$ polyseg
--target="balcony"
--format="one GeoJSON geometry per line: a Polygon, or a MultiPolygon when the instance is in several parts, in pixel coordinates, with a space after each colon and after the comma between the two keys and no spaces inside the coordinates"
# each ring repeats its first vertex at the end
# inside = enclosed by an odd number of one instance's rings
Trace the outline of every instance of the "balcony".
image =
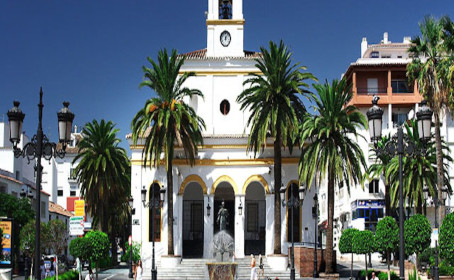
{"type": "Polygon", "coordinates": [[[376,95],[374,94],[381,95],[386,95],[387,93],[387,88],[385,87],[367,87],[365,88],[357,88],[357,94],[360,95],[376,95]]]}

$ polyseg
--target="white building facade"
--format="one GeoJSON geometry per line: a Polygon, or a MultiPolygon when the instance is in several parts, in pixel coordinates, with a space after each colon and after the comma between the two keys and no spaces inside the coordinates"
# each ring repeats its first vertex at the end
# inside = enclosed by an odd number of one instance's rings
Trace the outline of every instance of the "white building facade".
{"type": "MultiPolygon", "coordinates": [[[[397,131],[396,125],[400,125],[410,119],[415,119],[422,98],[415,84],[409,84],[406,74],[406,65],[411,62],[407,50],[410,45],[410,37],[404,37],[403,42],[393,43],[388,38],[388,33],[384,33],[383,40],[377,44],[368,44],[367,39],[363,38],[361,44],[361,57],[355,62],[350,64],[344,76],[352,86],[353,98],[350,104],[357,106],[364,116],[370,107],[373,95],[379,96],[378,105],[384,110],[382,135],[394,135],[397,131]]],[[[349,194],[346,188],[336,190],[336,198],[334,220],[334,243],[336,250],[343,229],[352,227],[362,230],[370,229],[374,231],[378,221],[386,215],[385,206],[385,190],[384,177],[365,182],[363,186],[351,186],[349,194]]],[[[449,112],[442,115],[441,135],[447,143],[452,154],[454,146],[454,123],[449,112]]],[[[359,132],[365,139],[359,138],[358,142],[363,151],[366,161],[370,165],[374,163],[372,146],[368,129],[359,132]]],[[[327,218],[327,204],[326,187],[320,189],[320,215],[321,222],[320,229],[324,230],[324,222],[327,218]]],[[[434,207],[429,200],[427,207],[427,216],[434,228],[434,207]]],[[[449,196],[445,203],[448,212],[452,211],[453,201],[449,196]]],[[[454,172],[452,164],[449,170],[449,177],[452,185],[454,181],[454,172]]],[[[405,215],[409,216],[414,214],[413,209],[405,206],[405,215]]]]}
{"type": "MultiPolygon", "coordinates": [[[[231,12],[224,14],[220,6],[224,1],[209,0],[207,18],[207,48],[185,54],[186,60],[180,73],[192,71],[197,75],[188,79],[184,86],[199,89],[205,98],[195,97],[187,101],[205,122],[204,141],[200,147],[195,166],[191,167],[184,158],[184,150],[176,148],[173,163],[174,255],[177,262],[182,258],[212,258],[213,237],[219,230],[216,218],[221,202],[224,202],[229,214],[227,230],[234,240],[236,257],[241,258],[249,254],[273,255],[274,238],[274,192],[279,190],[281,186],[274,186],[274,168],[273,141],[268,142],[262,153],[255,155],[246,152],[249,129],[247,125],[248,112],[242,112],[236,98],[247,86],[242,83],[250,77],[250,73],[260,73],[255,66],[255,59],[260,57],[259,53],[243,50],[244,28],[245,21],[242,10],[242,0],[234,0],[230,2],[231,12]]],[[[134,199],[134,208],[132,236],[133,241],[142,243],[142,257],[145,267],[151,267],[151,223],[155,220],[156,256],[162,262],[168,262],[167,251],[168,238],[167,219],[167,199],[163,204],[162,210],[153,215],[150,209],[144,207],[141,200],[141,189],[146,188],[149,202],[153,187],[157,197],[159,188],[167,186],[165,167],[155,168],[143,167],[141,142],[134,146],[129,136],[128,138],[132,154],[131,192],[134,199]]],[[[306,193],[307,198],[294,215],[295,242],[314,242],[314,220],[312,216],[313,197],[315,192],[315,187],[306,193]]],[[[300,150],[296,148],[291,156],[286,148],[282,153],[282,181],[284,186],[298,185],[297,167],[300,150]]],[[[282,228],[281,232],[282,254],[287,255],[289,241],[288,217],[286,209],[282,207],[281,214],[282,228]]]]}

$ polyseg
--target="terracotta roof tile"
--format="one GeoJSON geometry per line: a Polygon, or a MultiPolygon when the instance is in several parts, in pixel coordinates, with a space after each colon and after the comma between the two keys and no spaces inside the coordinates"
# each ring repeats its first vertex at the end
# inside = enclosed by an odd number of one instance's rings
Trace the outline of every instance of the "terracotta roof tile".
{"type": "Polygon", "coordinates": [[[235,56],[229,57],[207,57],[206,53],[208,49],[200,49],[202,50],[197,50],[178,55],[178,58],[182,58],[185,55],[187,60],[214,60],[235,59],[247,59],[247,60],[259,58],[261,57],[261,53],[259,52],[247,51],[246,49],[244,52],[244,57],[233,57],[235,56]]]}
{"type": "Polygon", "coordinates": [[[74,215],[74,214],[65,209],[61,206],[51,201],[49,201],[49,212],[58,214],[63,215],[69,217],[75,216],[74,215]]]}

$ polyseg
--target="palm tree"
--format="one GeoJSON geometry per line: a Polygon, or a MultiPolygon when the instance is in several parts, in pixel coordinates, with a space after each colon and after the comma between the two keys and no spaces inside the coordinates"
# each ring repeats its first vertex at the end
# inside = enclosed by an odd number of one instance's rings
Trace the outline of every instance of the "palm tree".
{"type": "Polygon", "coordinates": [[[313,97],[315,116],[308,115],[302,124],[301,137],[301,143],[310,138],[310,143],[303,147],[298,168],[300,180],[310,187],[315,176],[315,184],[320,186],[321,178],[327,178],[328,206],[328,217],[326,241],[326,273],[333,273],[333,227],[334,205],[334,190],[338,185],[340,189],[345,185],[349,191],[350,186],[363,182],[363,171],[367,169],[362,149],[357,143],[358,137],[362,137],[356,130],[367,128],[367,121],[364,115],[353,105],[347,105],[353,96],[349,87],[344,79],[340,81],[334,79],[330,86],[327,80],[324,84],[314,84],[318,94],[313,97]]]}
{"type": "MultiPolygon", "coordinates": [[[[443,184],[443,161],[442,142],[440,132],[440,116],[443,110],[453,106],[452,99],[452,89],[449,85],[448,76],[449,71],[447,68],[450,64],[445,62],[452,54],[452,38],[446,38],[450,33],[449,27],[453,25],[449,17],[445,17],[438,21],[432,17],[426,17],[418,24],[423,37],[417,36],[412,40],[412,44],[408,51],[415,58],[407,66],[407,72],[410,82],[416,81],[419,90],[430,107],[434,111],[435,131],[436,156],[437,162],[437,186],[439,198],[440,197],[443,184]]],[[[442,220],[445,212],[443,207],[439,207],[439,219],[442,220]]]]}
{"type": "MultiPolygon", "coordinates": [[[[414,144],[417,150],[424,150],[424,153],[416,153],[413,157],[403,157],[403,183],[404,197],[407,197],[409,204],[414,206],[415,212],[419,214],[423,214],[424,197],[423,190],[426,186],[433,197],[436,188],[437,180],[437,175],[436,154],[435,143],[432,141],[425,143],[419,139],[418,129],[415,121],[413,119],[409,124],[405,123],[406,135],[410,142],[414,144]]],[[[396,156],[390,162],[386,171],[386,175],[392,183],[391,190],[392,201],[394,205],[398,202],[398,187],[399,183],[398,178],[399,162],[396,156]]],[[[449,151],[444,141],[442,142],[443,154],[443,168],[444,182],[446,182],[450,191],[451,189],[449,181],[448,166],[452,159],[449,155],[449,151]]]]}
{"type": "Polygon", "coordinates": [[[143,166],[149,165],[155,168],[159,167],[160,161],[164,159],[167,176],[168,250],[168,255],[174,255],[173,236],[173,186],[172,165],[175,144],[183,148],[187,159],[192,166],[195,162],[195,157],[198,152],[197,145],[203,142],[201,131],[205,128],[205,123],[195,112],[193,108],[184,102],[184,98],[196,96],[204,97],[199,90],[183,87],[184,82],[196,73],[191,72],[178,75],[186,57],[178,57],[176,50],[172,50],[170,58],[166,49],[158,52],[158,62],[153,61],[150,57],[147,58],[153,68],[143,67],[145,81],[141,82],[140,87],[146,86],[155,92],[157,96],[146,100],[144,107],[136,113],[131,124],[133,144],[137,144],[138,140],[144,138],[144,148],[142,154],[143,166]]]}
{"type": "MultiPolygon", "coordinates": [[[[367,173],[370,178],[378,178],[382,175],[384,175],[385,191],[385,208],[386,216],[393,216],[391,212],[392,206],[391,208],[390,189],[390,178],[385,174],[389,167],[390,162],[392,157],[386,153],[376,154],[374,149],[372,149],[371,158],[375,158],[375,162],[371,165],[370,165],[367,173]]],[[[390,140],[390,135],[384,136],[377,142],[377,147],[382,150],[390,140]]]]}
{"type": "Polygon", "coordinates": [[[73,165],[80,161],[74,171],[77,176],[78,183],[81,185],[81,195],[85,200],[88,212],[93,219],[93,226],[99,228],[104,232],[108,233],[113,247],[113,260],[116,261],[116,243],[111,241],[116,237],[115,227],[119,224],[127,222],[116,214],[120,211],[128,211],[125,203],[130,195],[130,163],[125,149],[118,146],[121,141],[116,137],[119,131],[111,121],[100,120],[102,121],[93,120],[92,122],[85,125],[82,131],[84,136],[78,145],[78,153],[73,161],[73,165]]]}
{"type": "Polygon", "coordinates": [[[262,57],[256,60],[256,66],[262,74],[251,73],[251,77],[242,84],[250,86],[237,97],[237,102],[241,103],[241,110],[250,110],[251,114],[248,120],[248,125],[252,127],[249,135],[247,152],[253,151],[255,155],[266,146],[266,141],[269,136],[274,137],[274,176],[275,186],[274,193],[275,197],[274,226],[274,254],[281,254],[281,209],[279,189],[282,183],[281,172],[282,165],[281,146],[287,146],[291,153],[299,121],[306,111],[300,95],[309,95],[307,80],[317,80],[312,74],[307,72],[301,72],[307,68],[291,62],[292,54],[282,42],[278,45],[270,41],[268,50],[261,46],[262,57]]]}

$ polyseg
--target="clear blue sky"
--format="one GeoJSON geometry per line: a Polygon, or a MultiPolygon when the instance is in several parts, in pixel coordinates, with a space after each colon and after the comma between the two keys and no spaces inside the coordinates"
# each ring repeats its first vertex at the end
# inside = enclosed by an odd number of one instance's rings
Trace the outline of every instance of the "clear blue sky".
{"type": "MultiPolygon", "coordinates": [[[[147,88],[139,89],[143,74],[141,68],[146,63],[146,56],[155,58],[160,48],[176,48],[180,53],[206,48],[206,26],[204,12],[207,8],[207,0],[176,1],[108,0],[2,0],[0,4],[0,118],[7,121],[6,113],[12,106],[12,100],[21,100],[21,108],[26,114],[24,129],[29,137],[36,133],[38,112],[39,87],[43,85],[44,95],[43,129],[54,142],[57,137],[57,122],[56,113],[62,106],[62,101],[71,101],[70,109],[76,114],[75,123],[81,128],[85,123],[95,119],[112,120],[120,130],[119,137],[122,141],[122,146],[129,150],[124,136],[130,132],[130,120],[153,93],[147,88]]],[[[382,1],[346,0],[342,1],[326,0],[311,1],[301,0],[245,0],[243,10],[246,21],[245,28],[245,49],[256,51],[271,40],[278,41],[282,39],[294,52],[294,61],[307,66],[309,70],[321,80],[337,78],[359,57],[361,39],[366,36],[370,44],[381,41],[384,32],[388,32],[390,41],[401,42],[404,36],[413,36],[419,34],[418,23],[427,14],[438,16],[447,15],[454,19],[454,5],[452,1],[426,0],[386,0],[382,1]]]]}

